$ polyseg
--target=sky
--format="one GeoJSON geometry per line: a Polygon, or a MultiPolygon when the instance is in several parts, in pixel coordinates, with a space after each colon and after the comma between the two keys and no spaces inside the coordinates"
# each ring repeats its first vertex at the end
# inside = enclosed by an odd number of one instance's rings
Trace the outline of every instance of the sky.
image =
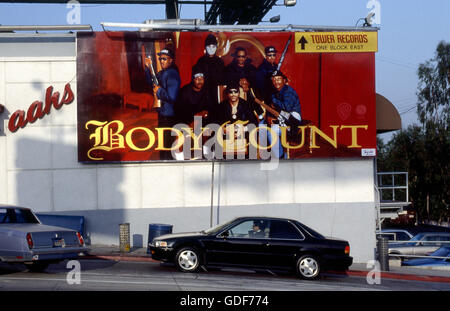
{"type": "MultiPolygon", "coordinates": [[[[280,24],[323,26],[355,26],[360,18],[375,10],[375,26],[379,27],[378,38],[378,51],[376,55],[376,92],[386,97],[395,105],[401,116],[403,128],[418,122],[416,110],[418,81],[417,74],[418,66],[433,57],[436,47],[441,40],[450,41],[450,0],[300,0],[294,7],[274,6],[262,20],[268,20],[271,16],[281,15],[280,24]]],[[[100,4],[82,4],[80,10],[80,24],[90,24],[95,31],[102,31],[101,22],[132,23],[140,23],[148,19],[165,19],[165,5],[154,5],[122,4],[118,5],[100,4]]],[[[0,3],[0,25],[60,25],[67,24],[67,18],[73,9],[65,4],[38,4],[0,3]]],[[[180,9],[180,18],[197,18],[204,19],[204,5],[192,5],[183,4],[180,9]]],[[[385,141],[390,140],[392,133],[379,135],[385,141]]],[[[109,30],[123,30],[114,28],[109,30]]],[[[277,3],[282,4],[282,0],[277,3]]]]}

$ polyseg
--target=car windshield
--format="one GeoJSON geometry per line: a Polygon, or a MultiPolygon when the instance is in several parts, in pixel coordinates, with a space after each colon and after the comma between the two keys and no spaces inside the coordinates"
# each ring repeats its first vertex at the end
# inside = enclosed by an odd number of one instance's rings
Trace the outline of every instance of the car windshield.
{"type": "Polygon", "coordinates": [[[31,211],[26,209],[12,208],[0,208],[0,224],[22,223],[40,223],[31,211]]]}
{"type": "Polygon", "coordinates": [[[219,224],[213,227],[206,230],[204,230],[201,232],[208,234],[215,234],[219,232],[224,228],[234,221],[236,219],[234,219],[222,224],[219,224]]]}
{"type": "Polygon", "coordinates": [[[425,234],[422,233],[418,234],[412,238],[411,239],[410,241],[417,241],[421,240],[424,236],[424,235],[425,234]]]}

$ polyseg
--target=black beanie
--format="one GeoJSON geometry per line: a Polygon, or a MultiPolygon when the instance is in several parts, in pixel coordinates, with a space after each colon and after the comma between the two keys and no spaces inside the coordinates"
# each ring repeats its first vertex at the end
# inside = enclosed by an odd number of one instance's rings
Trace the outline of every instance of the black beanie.
{"type": "Polygon", "coordinates": [[[213,45],[212,44],[217,46],[217,40],[215,36],[211,34],[208,34],[208,35],[205,41],[205,47],[209,45],[213,45]]]}

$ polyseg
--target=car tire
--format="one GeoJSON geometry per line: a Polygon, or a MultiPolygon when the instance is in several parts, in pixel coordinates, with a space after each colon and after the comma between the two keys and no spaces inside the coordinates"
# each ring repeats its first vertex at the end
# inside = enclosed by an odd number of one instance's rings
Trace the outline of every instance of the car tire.
{"type": "Polygon", "coordinates": [[[388,259],[398,260],[402,262],[404,260],[404,256],[403,258],[400,253],[389,253],[388,255],[388,259]],[[396,256],[397,255],[399,256],[396,256]]]}
{"type": "Polygon", "coordinates": [[[301,256],[298,260],[296,264],[296,269],[299,276],[303,279],[308,280],[312,280],[316,279],[320,276],[321,270],[321,266],[319,261],[316,256],[308,254],[301,256]]]}
{"type": "Polygon", "coordinates": [[[41,261],[43,262],[41,262],[39,261],[29,264],[25,264],[25,265],[29,271],[34,272],[42,272],[47,269],[50,264],[50,262],[41,261]]]}
{"type": "Polygon", "coordinates": [[[175,257],[175,264],[180,271],[185,272],[197,272],[200,266],[201,256],[200,252],[196,249],[192,247],[184,247],[178,251],[175,257]]]}

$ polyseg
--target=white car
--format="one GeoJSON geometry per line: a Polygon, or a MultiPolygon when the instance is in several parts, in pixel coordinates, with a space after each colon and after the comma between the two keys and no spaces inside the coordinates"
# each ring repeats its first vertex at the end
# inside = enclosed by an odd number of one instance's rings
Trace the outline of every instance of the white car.
{"type": "MultiPolygon", "coordinates": [[[[423,256],[428,255],[443,246],[450,245],[450,233],[444,232],[424,232],[418,234],[408,241],[399,243],[395,243],[389,244],[389,251],[388,251],[390,255],[405,255],[412,256],[410,255],[423,256]]],[[[398,256],[403,259],[405,257],[398,256]]]]}
{"type": "Polygon", "coordinates": [[[32,211],[28,208],[6,205],[0,205],[0,262],[24,263],[31,271],[42,271],[46,269],[50,263],[58,262],[67,259],[74,259],[88,250],[80,233],[75,230],[52,226],[43,225],[32,211]]]}

